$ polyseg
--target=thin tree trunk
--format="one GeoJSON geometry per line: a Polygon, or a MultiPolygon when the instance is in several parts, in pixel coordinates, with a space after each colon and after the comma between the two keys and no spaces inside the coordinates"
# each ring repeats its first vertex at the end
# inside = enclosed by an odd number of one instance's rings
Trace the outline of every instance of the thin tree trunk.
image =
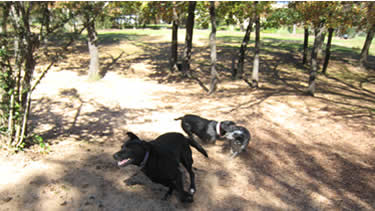
{"type": "Polygon", "coordinates": [[[190,1],[189,4],[188,11],[188,15],[186,27],[185,45],[184,52],[182,66],[182,72],[185,77],[188,72],[189,72],[190,75],[190,63],[192,47],[193,32],[194,26],[194,22],[195,14],[194,14],[196,6],[196,1],[190,1]]]}
{"type": "Polygon", "coordinates": [[[369,30],[367,34],[366,39],[364,45],[360,54],[360,61],[359,59],[360,65],[361,67],[365,67],[365,66],[367,62],[369,49],[375,33],[375,24],[373,24],[371,28],[369,30]]]}
{"type": "Polygon", "coordinates": [[[318,62],[318,52],[319,52],[324,41],[325,33],[325,29],[323,21],[317,29],[316,28],[313,50],[312,48],[311,62],[310,73],[308,90],[307,93],[312,96],[314,96],[316,88],[316,78],[318,71],[319,67],[318,62]]]}
{"type": "Polygon", "coordinates": [[[218,74],[216,70],[217,53],[216,50],[216,20],[215,3],[216,2],[212,1],[210,3],[210,8],[211,26],[212,30],[210,34],[211,59],[211,80],[209,94],[211,94],[216,91],[218,80],[218,74]]]}
{"type": "Polygon", "coordinates": [[[7,34],[7,28],[9,13],[10,6],[9,2],[4,2],[5,6],[4,4],[3,11],[3,20],[1,28],[1,33],[6,34],[7,34]]]}
{"type": "Polygon", "coordinates": [[[14,116],[15,110],[14,112],[15,98],[15,94],[14,91],[11,95],[10,100],[10,106],[8,122],[8,143],[6,144],[10,145],[12,144],[14,136],[14,116]]]}
{"type": "Polygon", "coordinates": [[[87,21],[88,43],[90,58],[88,77],[91,80],[97,80],[101,78],[100,71],[98,43],[98,39],[96,30],[95,29],[95,21],[90,18],[87,18],[87,21]]]}
{"type": "Polygon", "coordinates": [[[308,45],[309,31],[308,27],[305,26],[304,31],[304,38],[303,53],[303,64],[306,64],[307,63],[307,59],[308,45]]]}
{"type": "MultiPolygon", "coordinates": [[[[251,17],[249,20],[249,23],[246,30],[245,35],[241,44],[240,51],[238,56],[238,60],[237,67],[233,70],[232,71],[232,78],[235,79],[239,79],[241,78],[243,74],[243,70],[245,55],[245,53],[247,49],[247,45],[250,39],[250,35],[252,30],[253,21],[251,17]]],[[[235,59],[234,60],[235,62],[235,59]]]]}
{"type": "Polygon", "coordinates": [[[176,65],[177,65],[178,57],[178,36],[179,20],[176,9],[176,2],[173,2],[173,12],[172,31],[172,39],[171,50],[170,69],[172,73],[174,69],[178,69],[176,65]]]}
{"type": "MultiPolygon", "coordinates": [[[[258,88],[259,78],[259,73],[260,55],[260,18],[257,14],[255,22],[255,34],[256,32],[255,41],[255,45],[254,58],[252,76],[252,87],[258,88]]],[[[256,3],[258,2],[255,2],[255,9],[256,7],[256,3]]]]}
{"type": "Polygon", "coordinates": [[[16,147],[20,147],[19,146],[24,140],[24,139],[27,135],[27,128],[28,130],[27,123],[29,118],[29,114],[31,103],[31,96],[32,92],[30,90],[27,94],[27,96],[25,108],[24,114],[22,120],[22,125],[20,121],[19,129],[20,131],[19,138],[15,140],[19,141],[18,142],[16,145],[16,147]]]}
{"type": "Polygon", "coordinates": [[[326,74],[327,69],[330,57],[330,51],[332,39],[334,29],[333,28],[329,28],[328,31],[328,40],[326,46],[326,53],[324,62],[322,72],[324,74],[326,74]]]}

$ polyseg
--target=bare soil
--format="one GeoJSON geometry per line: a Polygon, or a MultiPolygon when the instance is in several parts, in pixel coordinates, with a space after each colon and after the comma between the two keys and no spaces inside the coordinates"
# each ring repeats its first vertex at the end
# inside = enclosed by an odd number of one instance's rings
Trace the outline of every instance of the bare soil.
{"type": "MultiPolygon", "coordinates": [[[[341,58],[331,60],[331,75],[319,77],[316,97],[305,96],[302,90],[306,89],[307,73],[294,65],[299,58],[296,54],[280,56],[271,52],[265,53],[262,61],[261,84],[260,89],[252,89],[243,81],[231,81],[223,67],[220,71],[221,77],[219,92],[209,97],[197,82],[191,79],[180,79],[178,73],[167,73],[167,45],[156,38],[145,46],[133,46],[132,50],[139,52],[137,48],[144,49],[140,54],[127,54],[129,42],[110,43],[101,47],[102,66],[105,71],[104,79],[96,82],[87,82],[88,51],[75,52],[47,74],[34,95],[31,121],[34,132],[41,135],[50,144],[50,150],[46,152],[36,146],[16,154],[2,150],[0,157],[0,210],[193,210],[375,210],[375,95],[374,76],[357,68],[348,61],[343,62],[341,58]],[[213,146],[204,146],[208,152],[209,160],[193,149],[197,188],[193,204],[181,204],[174,195],[167,201],[160,200],[167,189],[151,182],[142,175],[138,178],[143,184],[128,186],[123,181],[138,171],[137,167],[118,168],[112,157],[126,138],[126,132],[131,131],[149,141],[163,133],[174,131],[183,132],[179,123],[173,119],[187,113],[194,113],[210,119],[221,120],[233,120],[249,129],[252,138],[246,152],[235,159],[229,159],[226,142],[219,142],[213,146]]],[[[195,47],[193,69],[204,84],[208,84],[208,67],[199,63],[201,57],[207,59],[207,50],[200,52],[204,47],[195,47]]],[[[219,48],[219,61],[231,53],[231,49],[219,48]]]]}

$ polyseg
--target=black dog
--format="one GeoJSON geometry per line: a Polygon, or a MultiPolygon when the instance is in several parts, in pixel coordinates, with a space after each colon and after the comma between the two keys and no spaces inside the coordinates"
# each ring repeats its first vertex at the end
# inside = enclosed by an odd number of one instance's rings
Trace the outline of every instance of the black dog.
{"type": "Polygon", "coordinates": [[[156,183],[169,187],[168,191],[163,198],[165,200],[172,194],[173,190],[177,191],[179,198],[182,202],[193,202],[193,195],[196,191],[195,186],[195,176],[192,167],[193,161],[192,156],[192,152],[189,146],[191,145],[208,158],[206,151],[196,142],[187,138],[183,135],[179,133],[167,133],[160,136],[153,141],[147,142],[139,139],[135,134],[128,132],[127,135],[131,138],[124,143],[120,151],[113,155],[114,159],[118,161],[118,166],[125,166],[131,164],[139,166],[146,176],[156,183]],[[183,184],[182,173],[179,169],[179,163],[181,162],[188,172],[190,176],[190,193],[184,191],[183,184]]]}
{"type": "Polygon", "coordinates": [[[188,135],[192,140],[193,138],[193,134],[197,135],[204,143],[208,143],[213,144],[217,141],[215,140],[222,138],[223,135],[229,130],[230,126],[236,125],[235,124],[235,123],[231,121],[226,121],[218,122],[214,120],[208,120],[203,118],[196,115],[193,115],[189,114],[182,117],[177,118],[174,120],[181,120],[181,124],[182,128],[188,135]]]}
{"type": "Polygon", "coordinates": [[[241,126],[234,125],[234,127],[232,124],[228,130],[225,135],[224,135],[227,140],[230,141],[231,151],[231,157],[233,158],[237,156],[240,153],[245,150],[248,145],[251,138],[250,132],[245,128],[241,126]]]}

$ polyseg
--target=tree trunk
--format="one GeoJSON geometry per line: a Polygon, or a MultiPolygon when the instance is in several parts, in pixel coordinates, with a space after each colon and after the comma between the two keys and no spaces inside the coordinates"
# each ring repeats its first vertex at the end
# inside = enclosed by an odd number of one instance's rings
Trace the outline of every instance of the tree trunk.
{"type": "MultiPolygon", "coordinates": [[[[255,40],[255,45],[254,58],[252,76],[252,87],[258,88],[259,78],[259,73],[260,55],[260,19],[259,15],[256,16],[255,25],[255,31],[256,35],[255,40]]],[[[256,8],[256,5],[255,6],[256,8]]]]}
{"type": "Polygon", "coordinates": [[[7,28],[9,13],[10,6],[9,2],[4,2],[4,7],[2,8],[3,12],[3,19],[1,29],[1,33],[6,34],[7,34],[7,28]]]}
{"type": "Polygon", "coordinates": [[[88,75],[89,80],[99,80],[101,77],[100,73],[99,60],[98,40],[97,33],[95,29],[95,21],[91,18],[87,17],[86,21],[87,21],[88,42],[88,44],[90,57],[90,61],[88,75]]]}
{"type": "Polygon", "coordinates": [[[186,27],[185,45],[184,52],[182,66],[182,72],[185,77],[188,72],[190,73],[190,63],[192,47],[193,32],[194,24],[194,20],[195,16],[194,14],[196,5],[196,1],[190,1],[189,4],[188,11],[188,15],[186,27]]]}
{"type": "Polygon", "coordinates": [[[315,82],[319,67],[318,62],[318,54],[324,41],[325,33],[324,21],[315,29],[315,36],[313,48],[312,50],[311,61],[310,73],[308,90],[307,93],[312,96],[314,96],[315,92],[316,86],[315,82]]]}
{"type": "Polygon", "coordinates": [[[217,53],[216,50],[216,18],[215,7],[215,3],[216,2],[212,1],[210,3],[210,8],[211,26],[212,30],[210,34],[210,41],[211,55],[210,53],[211,59],[211,81],[210,85],[209,94],[211,94],[216,91],[218,80],[218,74],[216,70],[217,53]]]}
{"type": "Polygon", "coordinates": [[[328,39],[326,47],[326,52],[325,59],[322,71],[323,74],[326,74],[327,69],[330,57],[330,51],[332,39],[334,29],[333,28],[329,28],[328,31],[328,39]]]}
{"type": "Polygon", "coordinates": [[[308,45],[309,31],[308,27],[305,27],[304,30],[304,38],[303,53],[303,64],[306,64],[307,60],[308,45]]]}
{"type": "Polygon", "coordinates": [[[250,34],[252,30],[253,21],[250,17],[249,22],[249,23],[246,30],[245,35],[241,44],[240,51],[238,56],[238,60],[237,67],[236,66],[234,70],[232,70],[232,78],[235,79],[239,79],[242,77],[243,71],[244,62],[247,45],[250,39],[250,34]]]}
{"type": "Polygon", "coordinates": [[[359,59],[360,65],[361,67],[365,67],[365,66],[367,62],[369,49],[375,33],[375,24],[373,24],[369,30],[367,34],[366,39],[364,45],[360,54],[360,61],[359,59]]]}
{"type": "Polygon", "coordinates": [[[177,65],[178,57],[178,36],[179,20],[176,9],[176,2],[173,2],[173,12],[172,31],[172,39],[171,50],[170,69],[172,73],[174,69],[178,69],[176,65],[177,65]]]}
{"type": "Polygon", "coordinates": [[[297,28],[296,24],[293,24],[293,27],[292,34],[296,34],[296,28],[297,28]]]}

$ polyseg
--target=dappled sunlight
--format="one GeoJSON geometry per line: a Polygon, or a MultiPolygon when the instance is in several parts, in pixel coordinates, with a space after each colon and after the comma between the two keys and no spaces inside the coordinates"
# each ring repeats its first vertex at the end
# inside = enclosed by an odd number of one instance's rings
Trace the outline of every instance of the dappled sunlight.
{"type": "MultiPolygon", "coordinates": [[[[220,79],[217,92],[209,96],[195,79],[181,77],[181,73],[169,71],[170,35],[162,32],[150,36],[149,31],[127,34],[114,30],[99,36],[101,42],[100,51],[103,79],[93,82],[87,80],[88,54],[82,43],[72,48],[71,54],[49,72],[34,92],[30,120],[32,132],[41,135],[45,142],[50,143],[50,149],[44,156],[32,149],[25,153],[1,157],[0,174],[0,204],[6,210],[148,210],[152,208],[164,210],[327,210],[335,209],[354,210],[374,210],[375,182],[374,130],[375,82],[373,72],[363,72],[352,64],[353,55],[340,45],[333,54],[327,76],[318,75],[316,98],[304,95],[308,79],[308,67],[301,64],[301,56],[298,51],[302,43],[283,40],[280,36],[267,35],[261,52],[260,89],[253,89],[243,80],[232,81],[230,72],[232,55],[237,52],[242,33],[236,33],[239,37],[222,35],[218,39],[218,71],[220,79]],[[182,205],[174,196],[165,202],[161,199],[167,188],[151,183],[147,178],[138,176],[143,184],[127,185],[123,181],[132,177],[139,169],[133,166],[119,169],[112,157],[127,138],[126,132],[131,131],[148,141],[166,132],[183,132],[179,121],[173,120],[188,113],[196,114],[217,121],[231,120],[249,129],[252,138],[246,150],[235,159],[230,159],[228,143],[219,140],[215,145],[203,145],[209,156],[208,160],[193,148],[194,170],[196,175],[197,191],[192,205],[182,205]]],[[[197,34],[192,56],[192,74],[207,86],[210,80],[210,57],[206,33],[197,34]]],[[[250,78],[254,43],[250,42],[245,65],[245,77],[250,78]]],[[[184,34],[180,33],[179,55],[182,55],[184,34]]],[[[189,177],[185,171],[185,180],[189,177]]]]}

